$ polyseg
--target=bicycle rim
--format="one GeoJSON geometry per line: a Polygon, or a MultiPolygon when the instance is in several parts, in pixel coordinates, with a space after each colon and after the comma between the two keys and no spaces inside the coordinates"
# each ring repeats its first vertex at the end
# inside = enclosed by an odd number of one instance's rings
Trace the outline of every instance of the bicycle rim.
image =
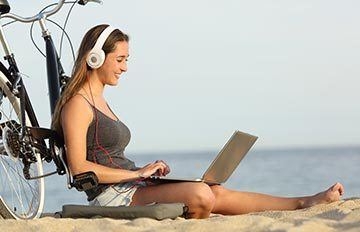
{"type": "MultiPolygon", "coordinates": [[[[16,123],[21,125],[20,110],[20,103],[18,98],[14,96],[6,84],[8,81],[5,75],[0,71],[0,94],[3,94],[2,102],[0,104],[0,112],[1,114],[0,125],[6,122],[10,125],[5,128],[2,128],[2,133],[0,139],[0,208],[0,215],[6,218],[25,219],[38,218],[42,212],[44,201],[44,178],[29,180],[25,179],[23,172],[23,163],[21,159],[16,157],[16,152],[12,152],[5,135],[9,131],[18,132],[18,129],[14,129],[16,123]]],[[[43,170],[41,158],[39,153],[35,153],[37,160],[37,162],[30,164],[30,176],[38,176],[43,174],[43,170]]],[[[26,113],[26,125],[31,126],[30,121],[26,113]]]]}

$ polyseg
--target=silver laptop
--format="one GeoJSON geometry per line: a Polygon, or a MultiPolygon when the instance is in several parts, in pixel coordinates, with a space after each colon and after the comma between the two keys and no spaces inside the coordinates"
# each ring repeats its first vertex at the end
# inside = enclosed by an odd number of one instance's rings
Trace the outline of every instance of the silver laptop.
{"type": "Polygon", "coordinates": [[[213,161],[208,168],[201,178],[187,179],[183,178],[171,177],[152,176],[149,178],[159,181],[165,181],[172,182],[181,181],[200,182],[204,182],[208,184],[221,184],[225,182],[231,175],[241,161],[256,141],[258,137],[245,133],[239,131],[235,131],[231,137],[213,161]]]}

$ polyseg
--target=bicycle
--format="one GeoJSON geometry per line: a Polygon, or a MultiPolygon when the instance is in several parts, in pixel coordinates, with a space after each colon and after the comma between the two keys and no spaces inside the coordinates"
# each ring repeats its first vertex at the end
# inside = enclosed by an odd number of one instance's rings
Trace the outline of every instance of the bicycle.
{"type": "MultiPolygon", "coordinates": [[[[69,188],[74,187],[74,182],[67,168],[66,161],[63,157],[64,151],[63,142],[55,132],[50,129],[40,127],[20,73],[13,54],[10,49],[6,40],[2,24],[0,24],[0,39],[5,55],[4,59],[8,62],[8,68],[0,61],[0,176],[0,214],[3,218],[28,219],[40,217],[44,204],[44,177],[55,174],[63,175],[67,174],[69,188]],[[55,163],[56,170],[49,173],[44,173],[42,163],[46,161],[55,163]]],[[[65,74],[51,36],[46,24],[48,17],[57,13],[67,1],[61,0],[53,4],[55,8],[45,11],[47,7],[32,17],[23,17],[10,13],[10,6],[7,0],[0,0],[0,19],[9,18],[17,22],[30,23],[39,22],[46,47],[46,60],[48,85],[51,114],[53,114],[57,100],[62,90],[66,85],[68,78],[65,74]]],[[[102,3],[98,0],[77,0],[70,3],[85,5],[89,2],[102,3]]]]}

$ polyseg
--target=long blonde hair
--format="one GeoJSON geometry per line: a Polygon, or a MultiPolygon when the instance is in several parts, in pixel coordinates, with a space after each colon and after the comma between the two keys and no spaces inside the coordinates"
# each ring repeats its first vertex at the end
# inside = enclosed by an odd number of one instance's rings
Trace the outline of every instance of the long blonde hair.
{"type": "MultiPolygon", "coordinates": [[[[87,65],[86,60],[87,55],[94,46],[98,38],[102,32],[109,25],[103,24],[92,28],[87,32],[83,38],[78,51],[77,57],[74,64],[71,77],[66,85],[65,89],[62,93],[57,102],[52,119],[51,128],[57,132],[63,138],[63,132],[61,122],[61,112],[64,106],[81,88],[85,83],[87,79],[87,75],[92,69],[87,65]]],[[[129,37],[118,29],[115,29],[109,36],[106,40],[102,48],[106,55],[111,52],[115,51],[115,43],[122,41],[129,42],[129,37]]]]}

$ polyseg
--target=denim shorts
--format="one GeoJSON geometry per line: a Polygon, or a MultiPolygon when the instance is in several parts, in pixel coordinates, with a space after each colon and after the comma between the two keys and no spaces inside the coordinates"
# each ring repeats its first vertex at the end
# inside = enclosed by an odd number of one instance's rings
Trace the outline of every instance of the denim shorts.
{"type": "Polygon", "coordinates": [[[137,182],[132,182],[121,183],[113,185],[112,185],[106,189],[99,195],[96,198],[89,202],[89,205],[96,206],[128,206],[131,204],[133,195],[139,187],[143,187],[147,185],[144,181],[137,182]]]}

